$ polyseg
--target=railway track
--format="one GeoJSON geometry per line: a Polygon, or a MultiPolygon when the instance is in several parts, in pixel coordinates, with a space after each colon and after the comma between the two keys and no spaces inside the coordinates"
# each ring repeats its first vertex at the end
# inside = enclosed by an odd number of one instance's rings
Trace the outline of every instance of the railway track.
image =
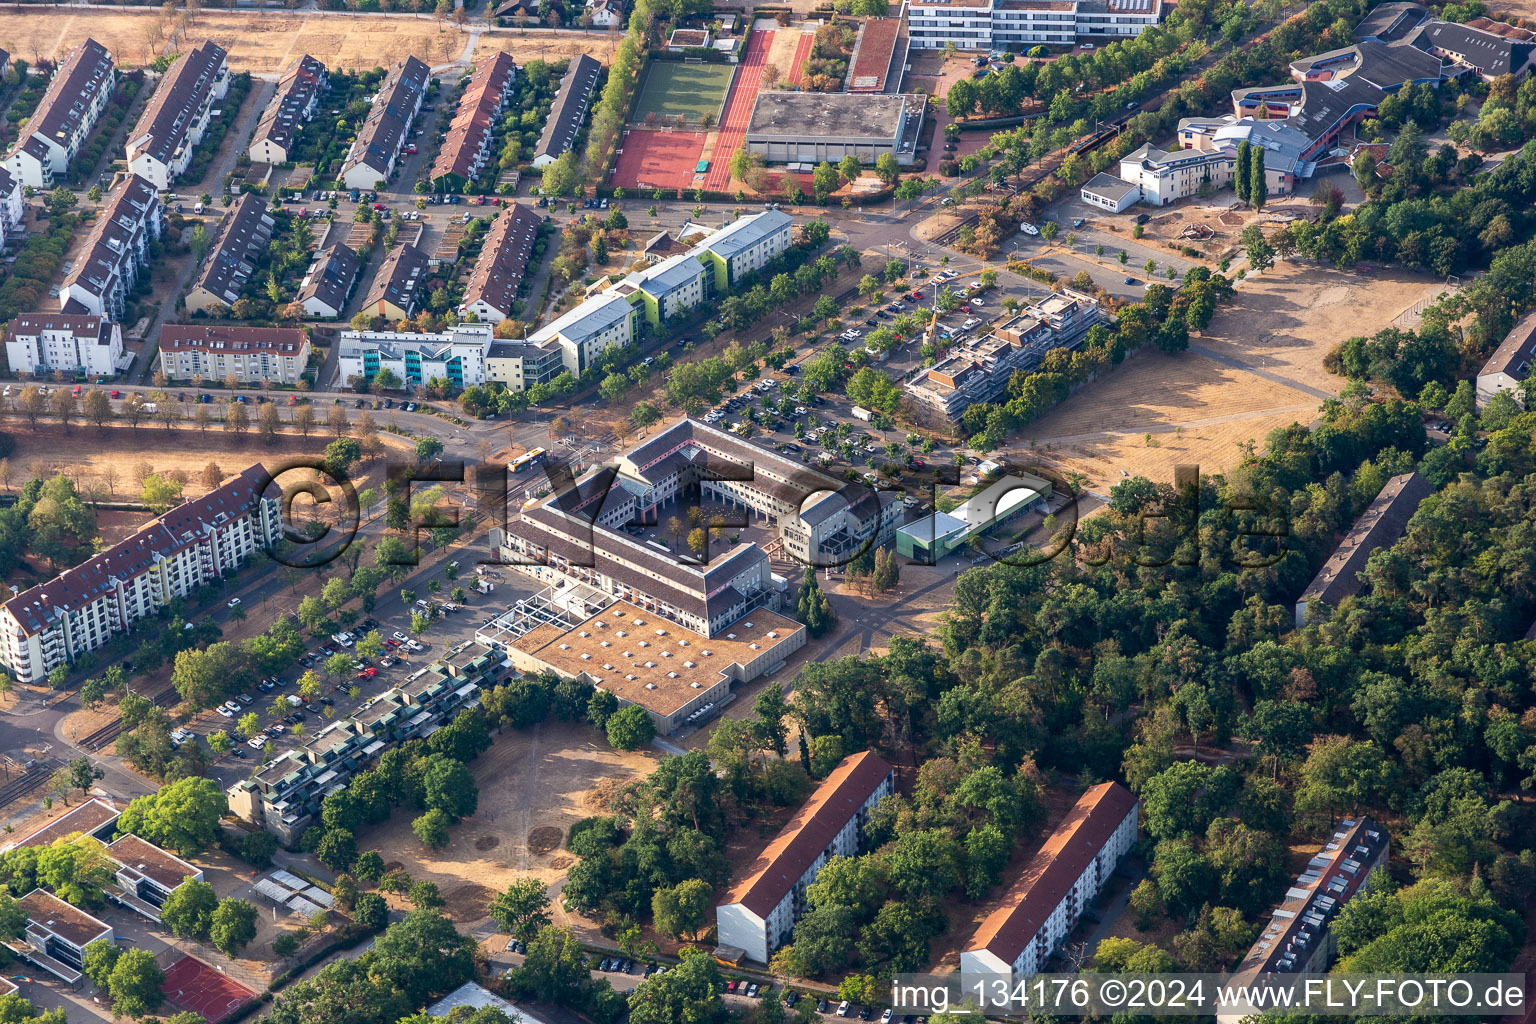
{"type": "MultiPolygon", "coordinates": [[[[120,716],[119,718],[82,738],[76,745],[93,753],[99,751],[114,741],[124,730],[124,725],[120,716]]],[[[157,707],[169,707],[175,704],[180,698],[174,687],[168,687],[150,698],[157,707]]]]}
{"type": "Polygon", "coordinates": [[[21,775],[0,787],[0,807],[4,807],[15,801],[23,798],[52,778],[63,763],[49,756],[38,760],[21,775]]]}

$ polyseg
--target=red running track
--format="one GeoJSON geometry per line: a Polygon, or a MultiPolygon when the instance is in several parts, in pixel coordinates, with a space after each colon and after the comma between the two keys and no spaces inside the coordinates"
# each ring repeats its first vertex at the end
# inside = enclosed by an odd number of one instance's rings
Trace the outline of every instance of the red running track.
{"type": "Polygon", "coordinates": [[[792,64],[792,71],[789,83],[797,88],[803,84],[806,64],[814,42],[814,34],[802,32],[792,64]]]}
{"type": "Polygon", "coordinates": [[[752,32],[742,64],[735,77],[728,98],[704,187],[711,191],[725,191],[730,183],[730,158],[742,144],[759,89],[763,67],[775,32],[770,30],[752,32]]]}

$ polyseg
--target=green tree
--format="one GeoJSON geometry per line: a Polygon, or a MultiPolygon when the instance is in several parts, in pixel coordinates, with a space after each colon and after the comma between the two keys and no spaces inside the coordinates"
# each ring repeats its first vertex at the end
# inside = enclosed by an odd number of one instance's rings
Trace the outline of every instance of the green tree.
{"type": "Polygon", "coordinates": [[[545,885],[532,877],[520,879],[493,898],[487,910],[501,931],[508,933],[525,942],[530,941],[536,932],[550,924],[549,906],[550,902],[545,885]]]}
{"type": "Polygon", "coordinates": [[[609,716],[606,723],[605,731],[610,744],[619,750],[634,750],[649,742],[655,734],[654,725],[648,713],[637,705],[625,705],[609,716]]]}
{"type": "Polygon", "coordinates": [[[136,834],[159,846],[170,849],[184,857],[197,856],[213,846],[218,836],[220,819],[228,812],[227,798],[216,781],[208,778],[190,777],[172,781],[156,792],[139,797],[130,802],[119,819],[117,830],[136,834]]]}
{"type": "Polygon", "coordinates": [[[162,921],[172,934],[180,938],[207,941],[211,931],[213,916],[219,901],[210,883],[188,880],[172,892],[162,907],[162,921]]]}
{"type": "Polygon", "coordinates": [[[696,935],[708,922],[713,905],[711,885],[703,879],[691,878],[669,888],[657,889],[652,898],[653,917],[658,931],[673,938],[696,935]]]}
{"type": "Polygon", "coordinates": [[[233,959],[257,935],[257,911],[254,905],[242,899],[226,899],[221,901],[213,913],[211,921],[210,938],[214,947],[233,959]]]}
{"type": "Polygon", "coordinates": [[[417,817],[412,823],[412,829],[418,840],[430,849],[439,849],[447,845],[449,838],[449,829],[453,819],[443,810],[434,808],[417,817]]]}
{"type": "Polygon", "coordinates": [[[724,987],[715,961],[701,949],[689,948],[682,952],[682,964],[664,973],[654,974],[636,987],[629,1000],[630,1020],[633,1024],[717,1024],[726,1018],[726,1010],[720,995],[724,987]]]}
{"type": "Polygon", "coordinates": [[[108,977],[106,988],[109,993],[114,1014],[138,1018],[143,1017],[155,1011],[163,1000],[161,989],[165,976],[152,953],[142,949],[128,949],[121,952],[108,977]]]}

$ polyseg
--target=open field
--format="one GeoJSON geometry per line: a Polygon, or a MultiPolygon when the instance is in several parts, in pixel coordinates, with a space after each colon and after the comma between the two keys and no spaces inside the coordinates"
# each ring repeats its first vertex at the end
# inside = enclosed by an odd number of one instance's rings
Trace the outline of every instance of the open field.
{"type": "MultiPolygon", "coordinates": [[[[463,56],[469,36],[456,26],[433,18],[357,17],[325,12],[199,12],[176,51],[210,39],[226,49],[233,70],[275,75],[306,52],[333,68],[364,69],[390,64],[412,54],[433,66],[454,62],[463,56]]],[[[136,9],[93,9],[78,14],[66,9],[0,11],[0,37],[15,56],[30,61],[60,58],[89,36],[106,44],[120,66],[142,66],[161,53],[170,52],[159,7],[136,9]]],[[[579,53],[590,53],[607,64],[620,38],[618,33],[539,32],[533,35],[491,31],[480,37],[476,55],[505,49],[521,62],[532,59],[557,60],[579,53]]]]}
{"type": "Polygon", "coordinates": [[[436,881],[448,903],[447,911],[461,924],[482,919],[489,896],[529,873],[548,883],[560,879],[575,860],[563,847],[568,830],[575,821],[602,812],[602,793],[633,778],[648,774],[660,756],[652,747],[633,752],[614,751],[589,725],[551,720],[525,732],[507,730],[498,735],[491,747],[470,765],[480,789],[478,812],[451,830],[449,845],[435,852],[424,847],[411,832],[412,812],[399,808],[387,824],[358,838],[360,847],[380,849],[387,863],[402,865],[414,879],[436,881]]]}
{"type": "Polygon", "coordinates": [[[633,121],[642,124],[651,114],[661,119],[683,115],[691,125],[703,124],[707,114],[717,122],[735,70],[733,65],[698,64],[651,60],[634,105],[633,121]]]}
{"type": "Polygon", "coordinates": [[[1170,482],[1176,464],[1198,464],[1207,474],[1227,470],[1240,460],[1244,443],[1262,444],[1269,431],[1295,422],[1310,423],[1322,398],[1339,392],[1345,382],[1322,368],[1325,356],[1339,342],[1355,334],[1374,332],[1437,286],[1428,276],[1377,270],[1365,275],[1300,264],[1283,263],[1242,284],[1232,302],[1220,310],[1203,336],[1191,340],[1191,350],[1173,357],[1148,348],[1030,425],[1026,433],[1035,446],[1014,451],[1017,457],[1038,461],[1063,473],[1084,472],[1090,489],[1101,493],[1129,474],[1170,482]]]}

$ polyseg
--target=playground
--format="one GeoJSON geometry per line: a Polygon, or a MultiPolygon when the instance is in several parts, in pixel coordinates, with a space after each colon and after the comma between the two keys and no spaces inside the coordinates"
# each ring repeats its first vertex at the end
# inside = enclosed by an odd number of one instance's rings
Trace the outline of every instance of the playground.
{"type": "Polygon", "coordinates": [[[678,116],[684,118],[687,125],[708,127],[718,122],[735,70],[732,65],[653,60],[649,64],[634,106],[634,123],[644,125],[673,123],[678,116]]]}

